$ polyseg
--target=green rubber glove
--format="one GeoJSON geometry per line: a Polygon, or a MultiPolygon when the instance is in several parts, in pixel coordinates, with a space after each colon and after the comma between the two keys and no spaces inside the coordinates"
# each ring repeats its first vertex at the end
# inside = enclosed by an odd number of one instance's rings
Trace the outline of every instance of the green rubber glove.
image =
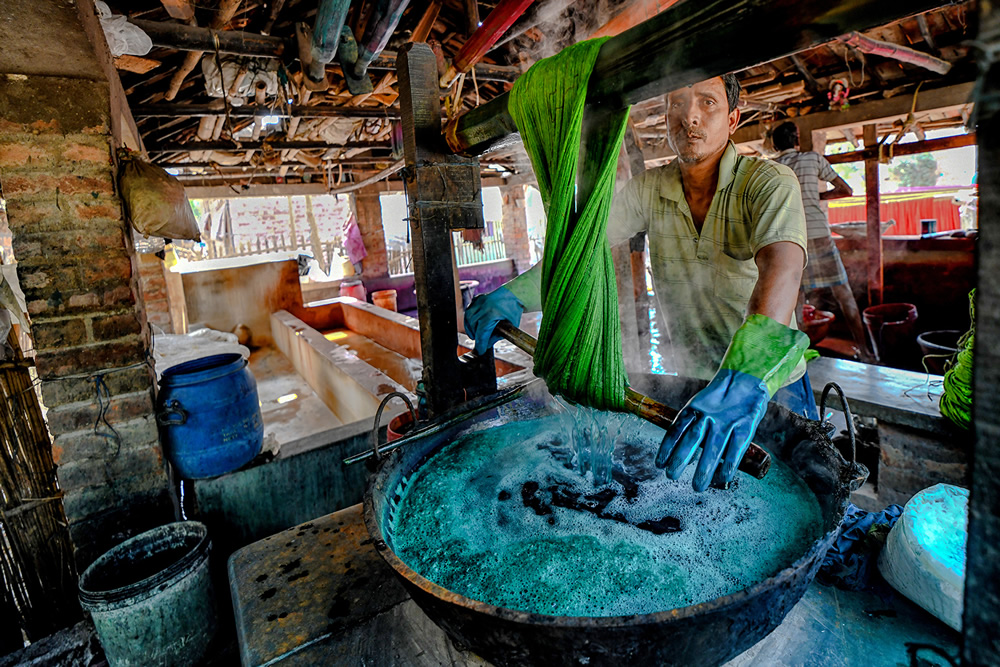
{"type": "Polygon", "coordinates": [[[656,467],[666,467],[666,475],[675,480],[679,478],[699,447],[704,447],[692,484],[696,491],[704,491],[714,479],[718,482],[731,482],[765,412],[769,400],[787,380],[810,344],[806,335],[763,315],[756,314],[748,317],[735,334],[719,369],[710,384],[692,398],[680,412],[665,435],[655,461],[656,467]]]}

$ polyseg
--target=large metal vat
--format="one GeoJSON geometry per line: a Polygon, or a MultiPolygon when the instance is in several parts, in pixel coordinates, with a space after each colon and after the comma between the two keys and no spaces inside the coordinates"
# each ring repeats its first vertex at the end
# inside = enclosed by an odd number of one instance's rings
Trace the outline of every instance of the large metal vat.
{"type": "MultiPolygon", "coordinates": [[[[823,516],[823,534],[792,566],[748,589],[701,604],[644,615],[599,618],[547,616],[497,607],[464,597],[427,580],[404,563],[393,551],[392,518],[404,483],[430,455],[486,419],[528,419],[545,414],[551,399],[522,389],[499,405],[489,406],[398,442],[405,443],[382,460],[367,488],[364,504],[365,521],[378,552],[402,579],[417,605],[457,643],[498,665],[611,665],[634,664],[699,666],[718,665],[748,649],[775,628],[805,592],[835,536],[851,490],[861,484],[868,473],[862,466],[846,462],[817,425],[772,404],[760,427],[755,441],[790,466],[816,494],[823,516]]],[[[698,384],[662,376],[647,376],[642,388],[648,395],[669,405],[680,405],[698,384]]]]}

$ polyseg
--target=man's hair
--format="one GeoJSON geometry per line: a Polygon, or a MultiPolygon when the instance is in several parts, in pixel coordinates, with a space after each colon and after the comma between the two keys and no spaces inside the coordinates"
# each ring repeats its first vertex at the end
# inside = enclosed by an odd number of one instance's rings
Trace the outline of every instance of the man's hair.
{"type": "Polygon", "coordinates": [[[725,87],[729,110],[731,112],[737,108],[741,90],[741,86],[736,76],[730,72],[722,76],[722,78],[725,87]]]}
{"type": "Polygon", "coordinates": [[[775,128],[772,132],[772,144],[776,150],[782,151],[794,148],[799,144],[799,131],[796,125],[792,122],[788,121],[783,123],[775,128]]]}

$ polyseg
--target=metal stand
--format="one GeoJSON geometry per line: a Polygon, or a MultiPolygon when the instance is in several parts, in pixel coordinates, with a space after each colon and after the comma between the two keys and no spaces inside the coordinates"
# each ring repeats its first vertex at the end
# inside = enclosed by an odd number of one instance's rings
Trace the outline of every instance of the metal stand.
{"type": "Polygon", "coordinates": [[[423,395],[427,416],[432,418],[478,394],[496,391],[496,382],[492,354],[463,364],[457,356],[458,340],[456,272],[451,230],[484,227],[478,160],[450,155],[442,139],[439,81],[436,57],[427,43],[409,43],[400,50],[397,61],[406,168],[404,172],[412,234],[412,254],[419,315],[423,369],[423,395]],[[467,391],[466,387],[476,387],[474,392],[467,391]]]}

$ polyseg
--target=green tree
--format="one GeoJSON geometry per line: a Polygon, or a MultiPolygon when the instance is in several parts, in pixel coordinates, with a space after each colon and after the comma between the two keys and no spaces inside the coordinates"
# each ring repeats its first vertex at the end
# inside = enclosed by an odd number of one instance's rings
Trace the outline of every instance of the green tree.
{"type": "Polygon", "coordinates": [[[889,166],[890,179],[896,181],[903,187],[924,187],[936,185],[940,172],[935,158],[929,153],[923,153],[915,156],[894,160],[893,164],[889,166]]]}

